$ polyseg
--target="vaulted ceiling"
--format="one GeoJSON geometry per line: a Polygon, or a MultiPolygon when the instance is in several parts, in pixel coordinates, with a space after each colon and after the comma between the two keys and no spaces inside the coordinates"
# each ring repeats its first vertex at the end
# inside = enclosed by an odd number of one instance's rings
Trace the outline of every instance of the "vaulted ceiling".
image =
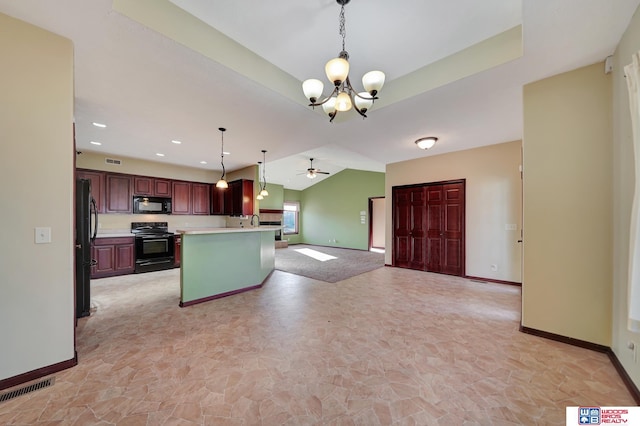
{"type": "Polygon", "coordinates": [[[267,181],[300,190],[323,179],[308,180],[303,173],[313,156],[315,167],[334,173],[346,168],[383,171],[386,163],[522,139],[522,86],[529,82],[604,60],[615,48],[640,0],[406,0],[401,2],[353,0],[346,5],[346,47],[350,55],[352,84],[361,89],[361,75],[376,68],[385,72],[387,81],[366,120],[352,111],[340,114],[332,124],[319,108],[311,109],[301,90],[301,82],[308,77],[326,81],[324,64],[342,49],[338,30],[340,6],[333,0],[275,0],[251,3],[231,0],[0,0],[0,11],[71,39],[75,45],[76,141],[78,149],[220,171],[220,127],[225,127],[225,165],[229,171],[262,161],[262,148],[267,150],[267,181]],[[413,141],[424,136],[438,136],[438,144],[429,151],[418,150],[413,141]],[[106,123],[106,129],[92,126],[92,122],[106,123]]]}

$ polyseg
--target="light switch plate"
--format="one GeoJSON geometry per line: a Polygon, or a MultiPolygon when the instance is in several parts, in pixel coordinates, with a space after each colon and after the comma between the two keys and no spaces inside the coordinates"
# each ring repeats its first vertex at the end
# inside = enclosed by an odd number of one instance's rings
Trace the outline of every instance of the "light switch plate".
{"type": "Polygon", "coordinates": [[[51,228],[49,227],[36,227],[35,230],[35,243],[38,244],[51,243],[51,228]]]}

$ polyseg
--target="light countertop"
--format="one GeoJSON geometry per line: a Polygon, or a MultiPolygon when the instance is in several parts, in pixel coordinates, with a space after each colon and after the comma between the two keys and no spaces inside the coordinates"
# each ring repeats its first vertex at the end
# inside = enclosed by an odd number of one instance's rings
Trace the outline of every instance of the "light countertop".
{"type": "Polygon", "coordinates": [[[278,230],[283,228],[280,226],[260,226],[258,227],[234,228],[195,228],[177,229],[176,232],[182,234],[190,235],[205,234],[231,233],[252,232],[260,232],[273,231],[278,230]]]}

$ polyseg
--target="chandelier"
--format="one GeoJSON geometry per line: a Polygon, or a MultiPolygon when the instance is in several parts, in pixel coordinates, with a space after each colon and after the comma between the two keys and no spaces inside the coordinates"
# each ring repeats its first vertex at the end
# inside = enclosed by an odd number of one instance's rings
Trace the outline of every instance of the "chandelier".
{"type": "Polygon", "coordinates": [[[323,83],[317,79],[308,79],[303,82],[303,92],[310,102],[310,107],[322,106],[324,111],[330,118],[331,123],[338,112],[348,111],[353,107],[362,117],[367,118],[366,113],[371,107],[377,98],[377,94],[384,84],[385,74],[380,71],[370,71],[363,76],[362,80],[365,91],[357,92],[352,86],[348,75],[349,71],[349,55],[345,48],[345,35],[346,37],[344,7],[351,0],[336,0],[341,7],[339,18],[339,33],[342,38],[342,50],[337,58],[331,59],[325,66],[325,70],[328,80],[334,84],[334,88],[331,94],[325,98],[320,100],[322,96],[324,87],[323,83]]]}

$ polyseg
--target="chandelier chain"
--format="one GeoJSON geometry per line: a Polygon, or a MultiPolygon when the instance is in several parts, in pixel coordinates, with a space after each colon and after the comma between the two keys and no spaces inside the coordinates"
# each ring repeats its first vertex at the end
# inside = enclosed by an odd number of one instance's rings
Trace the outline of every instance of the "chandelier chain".
{"type": "Polygon", "coordinates": [[[339,33],[341,35],[342,39],[342,51],[345,51],[345,40],[346,34],[345,21],[344,4],[342,4],[340,13],[339,18],[340,22],[339,33]]]}

